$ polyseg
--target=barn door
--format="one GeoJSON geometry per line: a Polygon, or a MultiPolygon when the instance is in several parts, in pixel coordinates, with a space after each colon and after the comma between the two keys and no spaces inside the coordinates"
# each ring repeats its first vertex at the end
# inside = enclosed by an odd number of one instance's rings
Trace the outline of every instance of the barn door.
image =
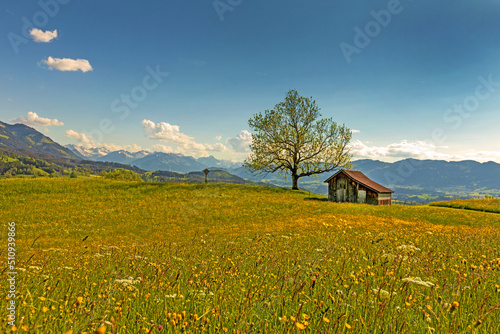
{"type": "Polygon", "coordinates": [[[359,190],[358,193],[358,203],[366,203],[366,190],[359,190]]]}
{"type": "Polygon", "coordinates": [[[337,201],[339,202],[343,202],[345,201],[344,190],[343,188],[339,188],[337,191],[337,201]]]}

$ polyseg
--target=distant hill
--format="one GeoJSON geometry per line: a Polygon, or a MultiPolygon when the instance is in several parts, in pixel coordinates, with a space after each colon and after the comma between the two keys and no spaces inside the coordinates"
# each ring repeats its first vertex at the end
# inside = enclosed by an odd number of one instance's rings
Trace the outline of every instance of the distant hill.
{"type": "Polygon", "coordinates": [[[148,155],[142,158],[132,161],[131,164],[140,168],[150,171],[159,170],[180,172],[181,173],[187,173],[193,171],[200,171],[208,167],[200,163],[193,157],[189,156],[184,156],[179,154],[155,152],[148,155]]]}
{"type": "Polygon", "coordinates": [[[227,160],[223,160],[217,159],[213,156],[212,155],[208,157],[201,157],[197,159],[198,162],[206,166],[210,169],[223,168],[228,169],[241,166],[241,162],[234,162],[227,160]]]}
{"type": "MultiPolygon", "coordinates": [[[[116,168],[125,168],[142,173],[146,171],[156,171],[149,176],[156,180],[191,180],[185,182],[198,182],[205,181],[201,171],[206,168],[211,170],[209,177],[219,175],[214,179],[231,180],[238,184],[243,179],[286,187],[290,187],[290,180],[279,179],[276,174],[260,175],[251,174],[239,163],[218,159],[212,156],[197,158],[180,154],[141,151],[134,153],[122,150],[113,152],[103,148],[88,148],[71,144],[64,147],[32,128],[22,124],[9,125],[0,121],[0,152],[11,156],[39,158],[61,167],[57,168],[48,167],[44,164],[21,159],[17,162],[8,162],[6,158],[2,163],[2,170],[7,171],[11,169],[15,171],[11,165],[16,165],[17,171],[32,170],[41,174],[43,167],[48,174],[60,173],[65,168],[81,168],[93,172],[116,168]],[[174,173],[169,176],[164,173],[174,173]]],[[[457,197],[464,198],[487,194],[500,197],[500,164],[494,162],[458,161],[423,160],[407,159],[392,163],[366,159],[354,161],[355,169],[359,170],[375,181],[395,191],[393,199],[426,202],[437,200],[445,200],[457,197]]],[[[321,174],[316,177],[307,177],[299,179],[299,188],[321,194],[327,194],[327,186],[323,181],[334,172],[321,174]]]]}
{"type": "MultiPolygon", "coordinates": [[[[395,190],[394,198],[405,201],[428,202],[434,200],[444,200],[457,197],[464,198],[488,194],[500,197],[500,164],[493,162],[480,163],[475,161],[454,161],[450,162],[438,160],[425,160],[407,159],[392,163],[366,159],[353,161],[354,169],[359,170],[376,182],[395,190]]],[[[290,186],[290,179],[286,181],[275,174],[252,175],[243,166],[238,168],[228,169],[228,172],[246,179],[257,181],[264,181],[286,187],[290,186]]],[[[312,176],[299,179],[299,188],[320,194],[327,194],[327,186],[323,181],[334,172],[319,174],[315,180],[312,176]]]]}
{"type": "Polygon", "coordinates": [[[397,162],[391,163],[369,160],[359,160],[354,162],[359,170],[360,170],[375,181],[389,186],[398,187],[410,186],[436,190],[450,188],[457,188],[464,187],[470,189],[500,189],[500,164],[493,162],[480,163],[475,161],[450,161],[405,159],[397,162]]]}
{"type": "Polygon", "coordinates": [[[68,148],[62,146],[33,128],[22,124],[16,124],[12,125],[0,121],[0,176],[4,175],[13,176],[21,175],[36,176],[50,176],[54,177],[67,175],[73,171],[78,171],[79,175],[93,174],[98,173],[103,170],[118,169],[122,168],[131,170],[141,173],[145,171],[139,168],[123,164],[91,161],[82,159],[81,155],[74,152],[68,148]]]}
{"type": "Polygon", "coordinates": [[[180,154],[156,152],[152,153],[147,151],[132,152],[124,150],[111,151],[104,148],[90,148],[80,145],[74,145],[70,144],[65,146],[80,158],[95,161],[111,162],[135,165],[148,170],[165,170],[183,173],[191,171],[200,170],[207,168],[212,170],[219,169],[229,169],[241,166],[241,163],[218,159],[213,156],[196,158],[180,154]],[[147,159],[142,159],[148,157],[147,159]]]}
{"type": "MultiPolygon", "coordinates": [[[[159,182],[196,182],[200,183],[205,182],[205,176],[204,172],[200,171],[195,171],[184,174],[175,172],[165,171],[159,170],[161,171],[152,171],[144,173],[144,179],[148,181],[159,182]]],[[[207,181],[211,183],[214,182],[218,182],[240,184],[258,184],[251,181],[245,180],[239,177],[222,170],[214,170],[209,172],[207,181]]]]}
{"type": "MultiPolygon", "coordinates": [[[[231,174],[226,171],[222,170],[211,170],[208,174],[208,182],[226,182],[231,183],[244,184],[246,183],[245,179],[242,178],[231,174]]],[[[191,172],[187,175],[193,176],[197,176],[201,178],[204,182],[205,176],[204,172],[191,172]]]]}
{"type": "MultiPolygon", "coordinates": [[[[118,169],[128,169],[140,174],[145,180],[155,182],[205,182],[205,176],[202,170],[208,167],[193,157],[176,154],[158,153],[160,152],[150,153],[146,151],[130,152],[123,150],[111,152],[104,148],[87,148],[83,146],[71,145],[64,147],[32,128],[21,124],[10,125],[0,121],[0,177],[58,177],[87,176],[99,174],[103,171],[118,169]]],[[[212,167],[207,181],[246,184],[255,182],[247,181],[225,171],[212,167]]],[[[231,166],[235,163],[210,157],[199,158],[208,164],[215,166],[231,166]]]]}
{"type": "Polygon", "coordinates": [[[130,164],[136,160],[143,158],[150,154],[150,152],[146,151],[133,152],[133,153],[124,150],[121,150],[117,151],[111,152],[103,156],[96,158],[96,161],[111,162],[127,164],[130,164]]]}
{"type": "Polygon", "coordinates": [[[6,153],[25,155],[32,156],[38,154],[43,154],[62,158],[75,159],[79,158],[73,152],[53,141],[53,140],[32,128],[23,124],[17,124],[11,125],[0,121],[0,151],[6,153]]]}

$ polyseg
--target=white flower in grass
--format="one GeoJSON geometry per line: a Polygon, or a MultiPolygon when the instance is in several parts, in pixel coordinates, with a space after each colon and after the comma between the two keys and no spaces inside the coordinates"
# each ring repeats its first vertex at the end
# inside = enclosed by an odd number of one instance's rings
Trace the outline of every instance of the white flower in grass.
{"type": "Polygon", "coordinates": [[[129,277],[125,279],[115,279],[115,283],[121,284],[124,286],[131,286],[135,284],[141,283],[142,279],[139,277],[136,279],[133,278],[133,277],[129,277]]]}
{"type": "MultiPolygon", "coordinates": [[[[374,293],[379,295],[380,299],[386,299],[390,297],[391,295],[391,293],[389,291],[382,289],[375,288],[371,290],[374,292],[374,293]]],[[[395,291],[394,293],[393,291],[392,295],[396,295],[395,291]]]]}
{"type": "Polygon", "coordinates": [[[412,245],[402,245],[397,247],[398,250],[411,251],[415,252],[420,251],[421,251],[421,249],[416,247],[412,245]]]}
{"type": "Polygon", "coordinates": [[[402,281],[412,283],[423,286],[428,287],[434,287],[435,285],[435,284],[429,281],[424,281],[419,277],[415,277],[413,278],[409,277],[407,278],[403,278],[402,281]]]}

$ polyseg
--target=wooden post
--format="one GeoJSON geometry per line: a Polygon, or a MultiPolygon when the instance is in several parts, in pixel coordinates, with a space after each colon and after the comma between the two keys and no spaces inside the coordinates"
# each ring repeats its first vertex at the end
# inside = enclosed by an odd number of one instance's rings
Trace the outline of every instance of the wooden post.
{"type": "Polygon", "coordinates": [[[203,171],[205,174],[205,183],[207,183],[208,182],[207,177],[208,177],[208,173],[211,172],[207,169],[204,169],[203,171]]]}

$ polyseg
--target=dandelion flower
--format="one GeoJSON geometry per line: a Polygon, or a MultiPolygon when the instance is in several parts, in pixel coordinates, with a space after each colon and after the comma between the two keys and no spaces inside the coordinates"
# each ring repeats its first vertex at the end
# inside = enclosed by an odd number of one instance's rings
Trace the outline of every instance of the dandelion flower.
{"type": "Polygon", "coordinates": [[[104,334],[106,331],[106,327],[105,325],[101,325],[96,331],[96,334],[104,334]]]}
{"type": "Polygon", "coordinates": [[[303,324],[298,322],[296,322],[295,325],[298,329],[302,330],[306,328],[307,327],[303,324]]]}

